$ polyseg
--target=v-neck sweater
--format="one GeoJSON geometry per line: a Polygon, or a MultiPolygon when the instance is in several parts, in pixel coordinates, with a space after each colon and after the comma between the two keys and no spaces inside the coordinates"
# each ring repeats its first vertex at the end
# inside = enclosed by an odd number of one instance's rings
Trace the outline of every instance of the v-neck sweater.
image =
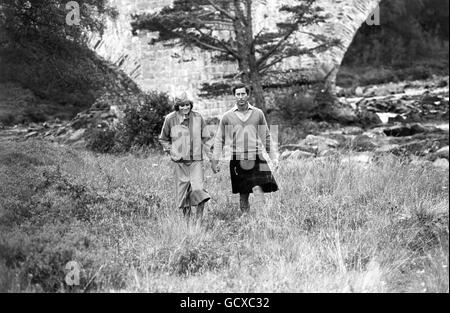
{"type": "Polygon", "coordinates": [[[264,147],[270,156],[273,157],[275,152],[271,138],[270,131],[265,118],[263,111],[253,106],[251,114],[246,121],[241,120],[237,115],[234,109],[227,111],[221,118],[214,142],[213,159],[219,160],[224,146],[231,145],[233,154],[239,156],[251,159],[261,152],[263,147],[264,147]]]}

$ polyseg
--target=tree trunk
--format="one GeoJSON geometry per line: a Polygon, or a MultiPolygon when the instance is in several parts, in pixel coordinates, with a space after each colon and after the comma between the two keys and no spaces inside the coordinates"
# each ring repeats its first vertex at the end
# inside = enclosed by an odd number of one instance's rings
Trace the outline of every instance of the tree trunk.
{"type": "Polygon", "coordinates": [[[250,82],[253,88],[253,94],[252,94],[255,105],[266,113],[266,106],[263,88],[262,86],[261,79],[258,73],[251,73],[250,82]]]}
{"type": "Polygon", "coordinates": [[[246,70],[242,68],[244,66],[240,66],[240,68],[243,73],[242,78],[242,82],[247,85],[251,86],[252,91],[251,92],[251,97],[255,106],[266,112],[266,108],[263,88],[262,86],[260,74],[255,71],[254,72],[248,69],[246,70]]]}
{"type": "Polygon", "coordinates": [[[252,44],[254,38],[252,24],[252,1],[248,0],[243,2],[236,0],[233,1],[235,10],[238,17],[234,22],[234,31],[236,36],[237,50],[239,55],[238,62],[239,70],[242,74],[241,79],[243,83],[252,87],[251,97],[253,100],[255,106],[266,112],[265,100],[260,75],[257,68],[256,63],[255,48],[252,44]],[[245,3],[244,7],[240,6],[245,3]]]}

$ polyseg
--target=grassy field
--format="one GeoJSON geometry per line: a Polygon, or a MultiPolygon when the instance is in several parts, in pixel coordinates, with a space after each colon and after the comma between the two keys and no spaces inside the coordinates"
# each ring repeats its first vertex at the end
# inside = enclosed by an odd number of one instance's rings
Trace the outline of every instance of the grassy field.
{"type": "Polygon", "coordinates": [[[448,234],[449,174],[441,170],[410,165],[388,155],[369,165],[345,163],[345,157],[284,162],[275,174],[282,191],[268,195],[266,206],[253,210],[251,215],[239,216],[238,197],[232,195],[227,164],[222,162],[222,171],[214,176],[208,167],[205,175],[208,190],[212,195],[202,227],[188,227],[174,206],[171,162],[160,154],[147,157],[96,155],[36,140],[25,142],[4,142],[0,147],[0,291],[109,292],[428,292],[449,292],[448,258],[449,254],[448,234]],[[65,265],[70,261],[76,261],[82,266],[80,285],[72,287],[65,285],[65,265]]]}

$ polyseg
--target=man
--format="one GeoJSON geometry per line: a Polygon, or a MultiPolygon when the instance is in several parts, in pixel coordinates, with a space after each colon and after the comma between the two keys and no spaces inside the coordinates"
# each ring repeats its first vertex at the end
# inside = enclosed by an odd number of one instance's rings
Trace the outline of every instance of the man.
{"type": "Polygon", "coordinates": [[[218,163],[224,146],[231,145],[230,174],[233,194],[240,193],[240,208],[243,213],[248,213],[250,209],[249,198],[250,193],[254,194],[257,201],[261,204],[265,202],[264,193],[277,191],[278,187],[266,160],[263,155],[263,145],[276,167],[278,164],[278,154],[273,144],[268,126],[263,111],[249,104],[250,88],[245,85],[241,84],[236,86],[232,89],[236,102],[233,108],[225,113],[221,119],[214,141],[214,148],[211,163],[212,169],[215,174],[219,171],[218,163]]]}
{"type": "Polygon", "coordinates": [[[176,188],[175,193],[178,208],[182,209],[188,223],[191,215],[191,207],[196,205],[196,220],[200,223],[203,213],[205,203],[211,198],[204,188],[203,154],[205,153],[211,160],[211,153],[206,144],[210,136],[206,129],[206,124],[201,114],[192,110],[193,104],[185,94],[175,99],[174,111],[166,116],[159,139],[165,152],[169,154],[171,159],[174,163],[175,171],[175,180],[176,188]]]}

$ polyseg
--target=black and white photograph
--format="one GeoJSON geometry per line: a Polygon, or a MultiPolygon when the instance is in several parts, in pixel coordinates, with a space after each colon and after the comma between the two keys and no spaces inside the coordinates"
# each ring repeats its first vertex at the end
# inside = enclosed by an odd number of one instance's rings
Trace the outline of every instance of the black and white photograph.
{"type": "Polygon", "coordinates": [[[449,293],[449,0],[0,0],[0,293],[68,293],[173,294],[165,309],[195,312],[244,310],[272,312],[284,302],[270,295],[369,293],[449,293]]]}

